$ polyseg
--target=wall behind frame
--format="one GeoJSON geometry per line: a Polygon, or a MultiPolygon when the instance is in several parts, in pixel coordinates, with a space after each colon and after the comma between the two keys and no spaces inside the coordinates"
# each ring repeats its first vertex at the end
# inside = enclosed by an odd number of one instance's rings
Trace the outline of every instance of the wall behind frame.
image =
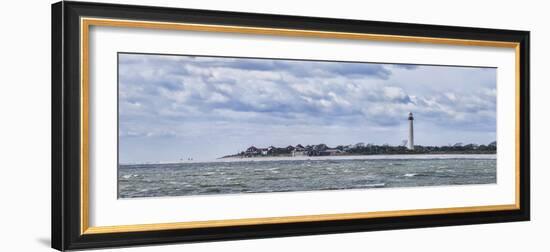
{"type": "MultiPolygon", "coordinates": [[[[547,74],[547,58],[550,54],[550,26],[546,25],[547,17],[544,1],[474,1],[468,0],[447,2],[431,0],[404,1],[306,1],[284,0],[273,1],[155,0],[119,0],[110,2],[134,4],[250,12],[420,23],[526,30],[531,30],[532,146],[532,221],[528,222],[404,230],[240,241],[154,246],[119,249],[115,251],[240,251],[337,251],[343,249],[347,251],[459,251],[543,251],[548,248],[545,231],[550,224],[550,204],[546,195],[550,190],[547,150],[550,139],[550,122],[546,110],[550,105],[550,85],[550,78],[547,74]]],[[[2,242],[0,246],[1,251],[49,251],[50,223],[50,9],[51,1],[39,0],[6,2],[0,12],[0,18],[2,26],[2,42],[0,48],[0,112],[0,161],[2,172],[0,178],[0,189],[3,207],[0,216],[2,242]]]]}

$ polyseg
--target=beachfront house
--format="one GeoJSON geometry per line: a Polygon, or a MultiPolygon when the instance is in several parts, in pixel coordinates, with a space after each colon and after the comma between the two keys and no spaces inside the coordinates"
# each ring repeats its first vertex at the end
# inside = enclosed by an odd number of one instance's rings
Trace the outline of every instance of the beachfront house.
{"type": "Polygon", "coordinates": [[[334,148],[329,148],[331,149],[327,149],[323,151],[321,151],[319,152],[319,156],[330,156],[337,155],[341,153],[342,153],[342,151],[338,149],[334,148]]]}
{"type": "Polygon", "coordinates": [[[327,148],[328,150],[328,146],[325,144],[320,144],[313,146],[313,150],[316,151],[321,152],[326,150],[327,148]]]}
{"type": "Polygon", "coordinates": [[[246,157],[250,157],[258,155],[261,153],[260,149],[259,149],[254,146],[249,147],[247,150],[246,150],[244,154],[246,157]]]}
{"type": "Polygon", "coordinates": [[[286,150],[286,152],[290,153],[295,150],[295,149],[296,148],[291,145],[290,145],[285,148],[286,150]]]}
{"type": "Polygon", "coordinates": [[[308,154],[308,153],[305,147],[304,147],[300,144],[299,144],[295,146],[293,151],[291,153],[292,156],[307,156],[308,154]]]}

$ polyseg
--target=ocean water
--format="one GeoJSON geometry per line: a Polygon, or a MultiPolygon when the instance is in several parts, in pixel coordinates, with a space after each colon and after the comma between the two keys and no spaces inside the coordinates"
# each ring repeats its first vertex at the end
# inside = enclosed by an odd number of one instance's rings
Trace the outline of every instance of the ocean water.
{"type": "Polygon", "coordinates": [[[202,195],[302,191],[354,189],[367,189],[405,187],[481,184],[496,183],[496,160],[493,155],[478,155],[470,157],[466,155],[438,157],[427,155],[423,157],[409,158],[405,157],[397,158],[387,157],[347,159],[316,159],[280,160],[274,159],[262,161],[243,161],[192,163],[119,165],[118,178],[119,198],[202,195]]]}

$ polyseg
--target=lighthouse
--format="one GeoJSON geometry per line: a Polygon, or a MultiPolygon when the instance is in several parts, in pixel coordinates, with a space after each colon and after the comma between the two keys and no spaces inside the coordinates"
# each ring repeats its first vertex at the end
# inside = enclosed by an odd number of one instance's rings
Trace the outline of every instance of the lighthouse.
{"type": "Polygon", "coordinates": [[[408,144],[407,148],[410,150],[414,150],[414,135],[413,124],[413,120],[414,120],[412,112],[410,112],[408,117],[409,125],[409,129],[408,144]]]}

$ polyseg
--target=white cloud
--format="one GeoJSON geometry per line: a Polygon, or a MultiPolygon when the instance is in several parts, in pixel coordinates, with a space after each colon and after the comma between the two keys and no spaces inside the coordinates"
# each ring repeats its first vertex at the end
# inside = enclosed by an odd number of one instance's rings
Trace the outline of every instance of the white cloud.
{"type": "MultiPolygon", "coordinates": [[[[496,74],[494,70],[465,67],[447,67],[380,64],[268,60],[203,57],[136,55],[121,54],[119,74],[120,126],[121,137],[146,138],[175,137],[185,139],[201,139],[206,142],[213,141],[219,136],[231,137],[235,143],[260,137],[255,134],[268,134],[270,141],[278,142],[277,135],[292,134],[281,138],[309,139],[315,134],[319,137],[331,138],[318,132],[330,132],[341,139],[351,139],[359,133],[368,135],[381,129],[399,130],[409,112],[413,112],[419,123],[429,126],[430,130],[453,131],[458,135],[470,132],[486,132],[490,138],[494,135],[496,123],[496,74]]],[[[392,139],[397,136],[379,134],[379,139],[392,139]]],[[[442,139],[438,142],[457,142],[450,139],[442,139]]]]}

